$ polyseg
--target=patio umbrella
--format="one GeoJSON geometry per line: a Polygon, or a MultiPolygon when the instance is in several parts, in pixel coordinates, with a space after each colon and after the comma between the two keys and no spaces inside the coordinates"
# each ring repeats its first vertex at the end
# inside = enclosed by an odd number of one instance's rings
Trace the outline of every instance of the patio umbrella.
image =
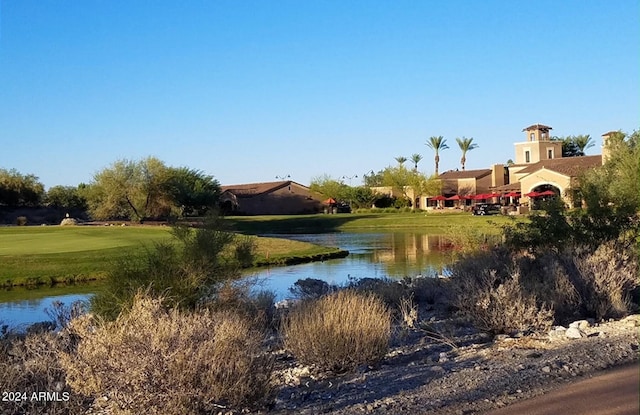
{"type": "Polygon", "coordinates": [[[520,197],[521,195],[520,193],[516,192],[510,192],[506,194],[505,193],[504,197],[520,197]]]}
{"type": "Polygon", "coordinates": [[[440,195],[436,196],[429,199],[439,201],[441,200],[445,200],[447,199],[446,197],[442,195],[440,195]]]}
{"type": "Polygon", "coordinates": [[[330,205],[335,204],[336,204],[336,200],[332,198],[330,198],[326,200],[322,203],[330,205]]]}
{"type": "Polygon", "coordinates": [[[473,197],[473,200],[481,200],[486,199],[491,196],[488,194],[478,194],[473,197]]]}
{"type": "Polygon", "coordinates": [[[533,191],[531,192],[524,195],[531,198],[538,197],[540,196],[540,193],[533,191]]]}
{"type": "Polygon", "coordinates": [[[551,190],[547,190],[537,194],[540,196],[554,196],[557,194],[553,191],[551,190]]]}
{"type": "Polygon", "coordinates": [[[458,195],[454,195],[454,196],[446,198],[446,200],[460,200],[463,198],[458,195]]]}

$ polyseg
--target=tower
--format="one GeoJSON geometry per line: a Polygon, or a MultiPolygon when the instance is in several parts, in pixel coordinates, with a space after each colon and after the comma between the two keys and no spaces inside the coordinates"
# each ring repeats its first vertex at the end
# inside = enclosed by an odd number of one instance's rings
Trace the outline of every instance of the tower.
{"type": "Polygon", "coordinates": [[[559,141],[552,141],[549,133],[552,127],[540,124],[534,124],[524,129],[526,141],[515,144],[515,164],[529,164],[538,162],[542,160],[547,160],[562,157],[562,143],[559,141]]]}

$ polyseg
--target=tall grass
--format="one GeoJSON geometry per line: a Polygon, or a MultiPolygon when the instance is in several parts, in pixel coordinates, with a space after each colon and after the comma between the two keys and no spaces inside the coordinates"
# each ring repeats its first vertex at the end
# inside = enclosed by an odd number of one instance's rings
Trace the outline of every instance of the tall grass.
{"type": "Polygon", "coordinates": [[[362,364],[372,364],[381,360],[388,350],[391,331],[391,318],[389,310],[380,299],[371,294],[359,294],[352,290],[342,290],[316,300],[306,302],[293,310],[284,324],[284,344],[302,363],[314,366],[321,371],[343,372],[351,370],[362,364]]]}

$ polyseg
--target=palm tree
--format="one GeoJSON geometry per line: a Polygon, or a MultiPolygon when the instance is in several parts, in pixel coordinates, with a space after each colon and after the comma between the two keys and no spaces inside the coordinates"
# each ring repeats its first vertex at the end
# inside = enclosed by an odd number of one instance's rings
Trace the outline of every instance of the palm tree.
{"type": "Polygon", "coordinates": [[[571,138],[578,151],[578,156],[585,156],[585,150],[594,146],[595,144],[592,137],[589,135],[578,135],[571,138]]]}
{"type": "Polygon", "coordinates": [[[449,148],[446,144],[446,140],[441,136],[431,136],[426,143],[426,145],[435,151],[435,174],[438,175],[438,168],[440,159],[439,155],[439,151],[449,148]]]}
{"type": "Polygon", "coordinates": [[[419,154],[416,153],[411,156],[411,160],[414,164],[414,169],[416,172],[418,168],[418,164],[422,159],[423,157],[419,154]]]}
{"type": "Polygon", "coordinates": [[[407,160],[407,158],[402,156],[398,156],[400,157],[395,157],[395,160],[402,166],[407,160]]]}
{"type": "Polygon", "coordinates": [[[456,138],[456,140],[462,152],[461,163],[462,169],[464,172],[465,168],[466,160],[466,155],[467,151],[472,150],[478,147],[478,145],[472,143],[473,139],[474,138],[468,138],[462,137],[462,139],[460,138],[456,138]]]}

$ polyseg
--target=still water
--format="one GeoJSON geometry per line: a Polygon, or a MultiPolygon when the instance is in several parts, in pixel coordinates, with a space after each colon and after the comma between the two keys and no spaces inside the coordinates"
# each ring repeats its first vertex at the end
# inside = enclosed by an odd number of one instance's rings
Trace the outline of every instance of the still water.
{"type": "MultiPolygon", "coordinates": [[[[441,236],[410,232],[385,232],[383,233],[342,233],[279,235],[264,235],[299,240],[325,246],[341,248],[350,251],[349,256],[339,259],[282,267],[263,268],[247,273],[247,277],[258,280],[258,289],[274,291],[278,301],[291,296],[289,289],[298,279],[311,278],[320,279],[332,284],[344,284],[351,278],[402,278],[407,276],[447,274],[446,267],[451,258],[446,239],[441,236]]],[[[55,300],[69,304],[78,300],[86,300],[102,287],[98,283],[48,289],[29,290],[19,289],[0,291],[0,325],[7,324],[13,327],[49,320],[46,311],[55,300]]]]}

